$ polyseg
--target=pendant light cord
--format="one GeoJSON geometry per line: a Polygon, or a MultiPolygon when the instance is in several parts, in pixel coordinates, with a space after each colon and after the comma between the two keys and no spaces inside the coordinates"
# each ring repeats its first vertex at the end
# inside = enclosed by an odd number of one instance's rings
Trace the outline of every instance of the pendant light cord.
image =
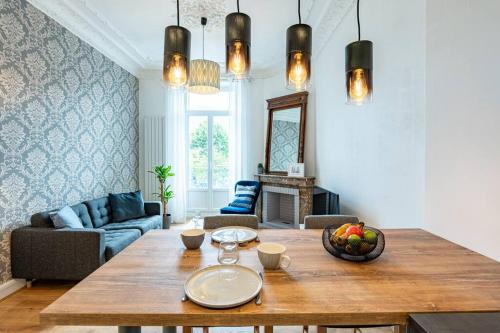
{"type": "Polygon", "coordinates": [[[180,26],[180,22],[179,9],[179,0],[177,0],[177,26],[180,26]]]}
{"type": "Polygon", "coordinates": [[[298,10],[299,24],[303,23],[301,21],[301,2],[302,1],[298,0],[298,10]]]}
{"type": "Polygon", "coordinates": [[[239,0],[237,0],[237,12],[240,13],[240,11],[239,0]]]}
{"type": "Polygon", "coordinates": [[[361,39],[360,22],[359,5],[360,0],[357,0],[357,17],[358,33],[358,41],[362,40],[361,39]]]}
{"type": "Polygon", "coordinates": [[[202,59],[205,60],[204,56],[205,50],[204,40],[205,32],[205,25],[203,25],[203,30],[202,37],[203,35],[202,40],[203,40],[202,51],[202,59]]]}

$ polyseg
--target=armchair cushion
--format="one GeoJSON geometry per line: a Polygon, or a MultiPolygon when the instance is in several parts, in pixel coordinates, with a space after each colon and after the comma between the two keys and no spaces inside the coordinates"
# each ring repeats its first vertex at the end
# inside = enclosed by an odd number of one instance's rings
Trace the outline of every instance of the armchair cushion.
{"type": "Polygon", "coordinates": [[[256,196],[256,186],[247,186],[238,184],[236,187],[234,200],[228,206],[233,207],[243,208],[249,210],[251,209],[256,196]]]}
{"type": "Polygon", "coordinates": [[[144,208],[144,201],[140,190],[135,192],[124,193],[114,194],[109,193],[109,200],[111,208],[112,214],[112,222],[120,222],[128,220],[143,217],[147,215],[144,208]]]}
{"type": "Polygon", "coordinates": [[[230,206],[229,206],[222,208],[220,211],[221,214],[251,214],[251,210],[246,208],[236,207],[230,206]]]}

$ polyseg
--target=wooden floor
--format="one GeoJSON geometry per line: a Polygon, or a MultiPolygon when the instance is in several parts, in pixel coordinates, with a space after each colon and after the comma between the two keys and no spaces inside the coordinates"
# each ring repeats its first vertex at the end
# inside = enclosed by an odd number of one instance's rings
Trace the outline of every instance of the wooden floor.
{"type": "MultiPolygon", "coordinates": [[[[1,301],[0,302],[0,332],[19,333],[44,332],[59,333],[117,333],[117,327],[90,327],[60,326],[46,326],[40,325],[38,316],[40,311],[59,297],[72,287],[74,283],[39,281],[35,281],[32,288],[24,288],[1,301]]],[[[250,333],[254,331],[250,328],[219,328],[210,330],[211,333],[250,333]]],[[[302,333],[301,327],[280,327],[275,329],[275,333],[302,333]]],[[[363,333],[388,333],[393,331],[390,329],[363,329],[363,333]]],[[[142,330],[145,333],[161,333],[161,328],[155,327],[147,327],[142,330]]],[[[329,330],[329,333],[354,332],[351,330],[329,330]]],[[[315,329],[311,328],[309,332],[316,333],[315,329]]]]}

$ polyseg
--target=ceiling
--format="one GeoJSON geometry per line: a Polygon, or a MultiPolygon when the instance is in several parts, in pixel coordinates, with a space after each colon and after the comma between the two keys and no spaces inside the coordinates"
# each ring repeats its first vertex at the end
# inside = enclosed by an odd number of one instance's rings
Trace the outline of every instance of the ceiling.
{"type": "MultiPolygon", "coordinates": [[[[176,24],[176,0],[28,0],[28,1],[133,74],[138,75],[142,70],[161,69],[163,53],[163,35],[165,26],[176,24]]],[[[266,76],[284,66],[285,52],[285,36],[287,27],[298,22],[297,9],[297,0],[240,0],[240,11],[249,15],[252,20],[252,76],[266,76]]],[[[205,58],[224,64],[225,53],[224,36],[224,18],[228,13],[236,11],[236,0],[180,0],[181,14],[181,25],[189,29],[192,35],[191,58],[202,58],[202,31],[200,20],[202,16],[207,16],[208,22],[205,33],[205,58]]],[[[302,22],[313,26],[313,53],[318,52],[352,6],[354,0],[302,0],[302,22]]]]}

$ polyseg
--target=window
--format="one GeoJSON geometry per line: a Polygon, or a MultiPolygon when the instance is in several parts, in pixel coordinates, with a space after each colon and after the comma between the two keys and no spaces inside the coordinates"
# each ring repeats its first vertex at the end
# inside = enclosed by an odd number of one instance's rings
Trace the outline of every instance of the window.
{"type": "Polygon", "coordinates": [[[231,92],[226,89],[217,94],[207,95],[189,94],[186,118],[186,135],[188,170],[188,187],[187,204],[188,213],[207,212],[216,211],[227,204],[230,186],[229,181],[229,159],[230,127],[229,116],[231,92]]]}

